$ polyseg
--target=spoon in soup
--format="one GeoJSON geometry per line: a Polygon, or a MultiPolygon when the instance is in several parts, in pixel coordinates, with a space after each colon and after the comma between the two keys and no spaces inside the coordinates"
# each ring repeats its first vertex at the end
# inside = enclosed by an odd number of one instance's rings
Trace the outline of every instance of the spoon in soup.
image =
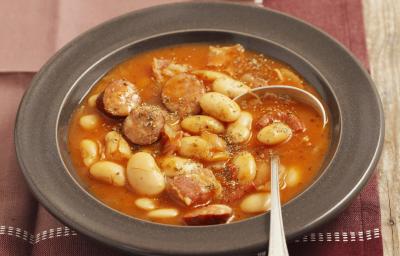
{"type": "MultiPolygon", "coordinates": [[[[270,222],[269,247],[268,254],[270,256],[289,256],[285,238],[280,200],[279,185],[279,167],[280,163],[278,155],[272,153],[270,156],[271,170],[271,199],[270,222]]],[[[238,96],[233,100],[238,101],[248,95],[258,97],[269,93],[289,97],[295,100],[309,105],[315,109],[322,119],[322,129],[327,125],[327,115],[322,103],[312,94],[304,90],[295,87],[283,85],[272,85],[270,86],[258,87],[238,96]]]]}
{"type": "Polygon", "coordinates": [[[272,154],[270,155],[271,169],[271,198],[270,221],[270,228],[269,241],[268,256],[287,256],[289,255],[285,238],[282,216],[280,200],[280,196],[279,171],[279,165],[280,163],[278,155],[272,154]]]}
{"type": "Polygon", "coordinates": [[[261,97],[267,94],[273,94],[281,96],[288,97],[294,100],[305,104],[310,106],[314,108],[321,117],[322,119],[322,127],[324,128],[326,125],[328,120],[327,118],[327,114],[323,105],[317,97],[310,93],[306,91],[292,86],[282,85],[271,85],[269,86],[258,87],[251,90],[234,98],[236,102],[248,96],[261,97]]]}

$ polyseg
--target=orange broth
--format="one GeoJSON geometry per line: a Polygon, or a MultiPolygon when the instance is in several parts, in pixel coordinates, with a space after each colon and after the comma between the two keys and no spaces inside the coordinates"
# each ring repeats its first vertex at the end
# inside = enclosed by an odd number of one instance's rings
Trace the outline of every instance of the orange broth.
{"type": "MultiPolygon", "coordinates": [[[[142,196],[138,195],[127,185],[123,187],[117,187],[97,180],[90,176],[88,169],[83,163],[80,150],[80,141],[84,139],[91,139],[104,145],[104,135],[113,129],[121,130],[121,122],[109,118],[102,114],[95,108],[88,105],[88,98],[103,91],[108,82],[114,79],[126,79],[135,85],[138,89],[143,102],[163,106],[160,98],[161,88],[154,80],[151,65],[153,58],[173,59],[178,63],[188,64],[194,69],[218,70],[207,65],[208,44],[185,44],[150,51],[137,55],[118,65],[106,74],[94,87],[73,114],[70,122],[68,139],[71,158],[74,166],[79,176],[92,194],[106,205],[125,214],[141,219],[171,224],[183,225],[182,215],[193,209],[170,199],[165,192],[153,198],[160,208],[172,207],[179,210],[179,215],[173,218],[152,220],[147,217],[147,212],[137,207],[133,202],[142,196]],[[88,132],[79,125],[79,118],[88,114],[97,114],[101,119],[101,126],[88,132]]],[[[330,129],[328,124],[325,129],[321,128],[322,120],[312,108],[297,102],[267,99],[263,100],[263,104],[256,104],[252,101],[240,103],[241,108],[251,113],[253,117],[252,137],[247,143],[231,148],[233,154],[244,149],[252,153],[258,163],[264,161],[268,163],[267,155],[270,149],[280,155],[281,163],[287,169],[296,168],[300,175],[299,182],[294,186],[287,186],[281,190],[282,203],[286,202],[293,198],[309,186],[319,173],[330,144],[330,129]],[[296,132],[288,142],[271,147],[263,145],[256,140],[256,134],[260,129],[254,125],[263,114],[272,109],[289,110],[298,116],[306,128],[305,132],[296,132]]],[[[298,74],[286,64],[255,52],[245,51],[246,63],[238,68],[231,76],[238,80],[244,73],[249,72],[266,80],[270,85],[285,84],[302,88],[318,96],[313,88],[302,78],[300,82],[288,80],[284,81],[274,69],[284,68],[298,74]],[[252,62],[258,64],[252,66],[252,62]]],[[[244,213],[239,206],[241,199],[227,204],[234,209],[234,222],[259,214],[244,213]]],[[[160,156],[161,145],[159,141],[147,146],[131,145],[132,152],[137,152],[145,148],[153,152],[157,161],[160,156]]],[[[128,160],[121,160],[118,164],[126,166],[128,160]]],[[[202,162],[206,167],[210,163],[202,162]]]]}

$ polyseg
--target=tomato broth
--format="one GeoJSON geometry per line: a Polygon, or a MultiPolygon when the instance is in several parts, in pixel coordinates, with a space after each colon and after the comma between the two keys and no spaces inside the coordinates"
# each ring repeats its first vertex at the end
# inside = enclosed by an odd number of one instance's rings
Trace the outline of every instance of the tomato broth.
{"type": "MultiPolygon", "coordinates": [[[[99,95],[114,81],[123,79],[133,84],[143,104],[158,106],[163,111],[169,114],[170,110],[166,108],[161,95],[168,80],[180,73],[190,74],[201,83],[207,93],[213,90],[214,79],[205,78],[206,75],[194,72],[198,70],[216,71],[250,88],[271,85],[291,85],[308,91],[320,98],[314,89],[294,70],[286,64],[259,53],[246,50],[235,51],[226,46],[214,46],[207,44],[185,44],[149,51],[136,55],[113,68],[98,82],[74,112],[70,121],[68,141],[71,158],[77,173],[92,194],[106,205],[118,211],[137,218],[156,222],[180,225],[197,225],[216,224],[245,219],[267,211],[268,206],[253,210],[243,205],[243,201],[251,195],[262,194],[267,201],[269,194],[269,154],[272,152],[280,156],[281,168],[281,202],[285,203],[292,199],[310,185],[319,173],[330,144],[330,126],[322,127],[322,119],[313,108],[288,98],[272,95],[259,98],[247,98],[238,102],[241,111],[245,111],[252,116],[249,136],[243,143],[232,143],[226,134],[230,122],[220,121],[225,132],[218,134],[225,144],[221,160],[202,159],[196,156],[190,157],[180,154],[182,145],[178,143],[174,150],[167,151],[163,130],[155,142],[148,145],[139,145],[131,141],[124,133],[124,117],[111,118],[99,110],[99,95]],[[139,152],[147,152],[154,158],[160,172],[166,180],[166,188],[156,194],[139,193],[128,180],[117,186],[113,183],[93,175],[90,170],[94,165],[93,161],[84,161],[81,142],[86,139],[96,143],[97,154],[94,162],[109,161],[121,166],[123,172],[127,172],[129,157],[108,158],[105,136],[112,130],[122,135],[122,140],[126,140],[129,146],[129,156],[139,152]],[[189,201],[181,200],[170,193],[168,182],[176,177],[165,175],[161,162],[166,155],[188,158],[212,171],[218,186],[218,191],[214,191],[209,200],[196,204],[191,204],[194,199],[188,195],[189,201]],[[196,210],[212,204],[227,205],[233,212],[222,222],[202,222],[198,216],[184,216],[196,210]],[[263,143],[258,139],[261,130],[267,126],[279,122],[290,129],[290,136],[284,141],[271,145],[263,143]],[[234,157],[244,151],[250,154],[256,165],[256,173],[251,174],[249,180],[238,183],[239,167],[234,165],[234,157]],[[157,80],[154,69],[154,59],[167,60],[171,63],[187,65],[182,69],[171,66],[174,73],[171,77],[163,74],[165,81],[157,80]],[[82,119],[85,115],[95,117],[94,125],[88,127],[82,126],[82,119]],[[152,205],[148,209],[135,203],[140,197],[150,201],[152,205]],[[174,214],[164,216],[158,212],[149,214],[158,209],[174,209],[174,214]]],[[[181,138],[200,135],[181,128],[180,124],[186,116],[176,116],[172,125],[176,132],[180,132],[181,138]]],[[[197,115],[208,115],[202,110],[197,115]]]]}

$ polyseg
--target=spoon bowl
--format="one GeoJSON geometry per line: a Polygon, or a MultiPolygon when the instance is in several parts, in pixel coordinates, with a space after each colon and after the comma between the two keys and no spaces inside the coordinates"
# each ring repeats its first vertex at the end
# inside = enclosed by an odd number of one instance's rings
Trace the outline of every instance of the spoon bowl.
{"type": "Polygon", "coordinates": [[[303,103],[309,105],[315,109],[322,118],[323,122],[322,127],[325,127],[328,121],[326,112],[324,107],[320,100],[316,97],[310,93],[306,91],[292,86],[282,85],[270,85],[268,86],[258,87],[251,90],[234,98],[234,101],[237,101],[242,98],[248,95],[257,95],[261,96],[267,94],[265,93],[270,93],[278,95],[287,96],[295,100],[303,103]]]}

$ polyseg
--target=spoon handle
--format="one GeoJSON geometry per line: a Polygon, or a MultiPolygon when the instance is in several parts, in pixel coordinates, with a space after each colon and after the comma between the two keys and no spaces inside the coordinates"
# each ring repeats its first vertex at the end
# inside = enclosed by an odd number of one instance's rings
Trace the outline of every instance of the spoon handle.
{"type": "Polygon", "coordinates": [[[275,155],[271,155],[271,200],[270,223],[269,246],[268,256],[289,256],[288,252],[285,237],[281,209],[279,190],[279,156],[275,155]]]}

